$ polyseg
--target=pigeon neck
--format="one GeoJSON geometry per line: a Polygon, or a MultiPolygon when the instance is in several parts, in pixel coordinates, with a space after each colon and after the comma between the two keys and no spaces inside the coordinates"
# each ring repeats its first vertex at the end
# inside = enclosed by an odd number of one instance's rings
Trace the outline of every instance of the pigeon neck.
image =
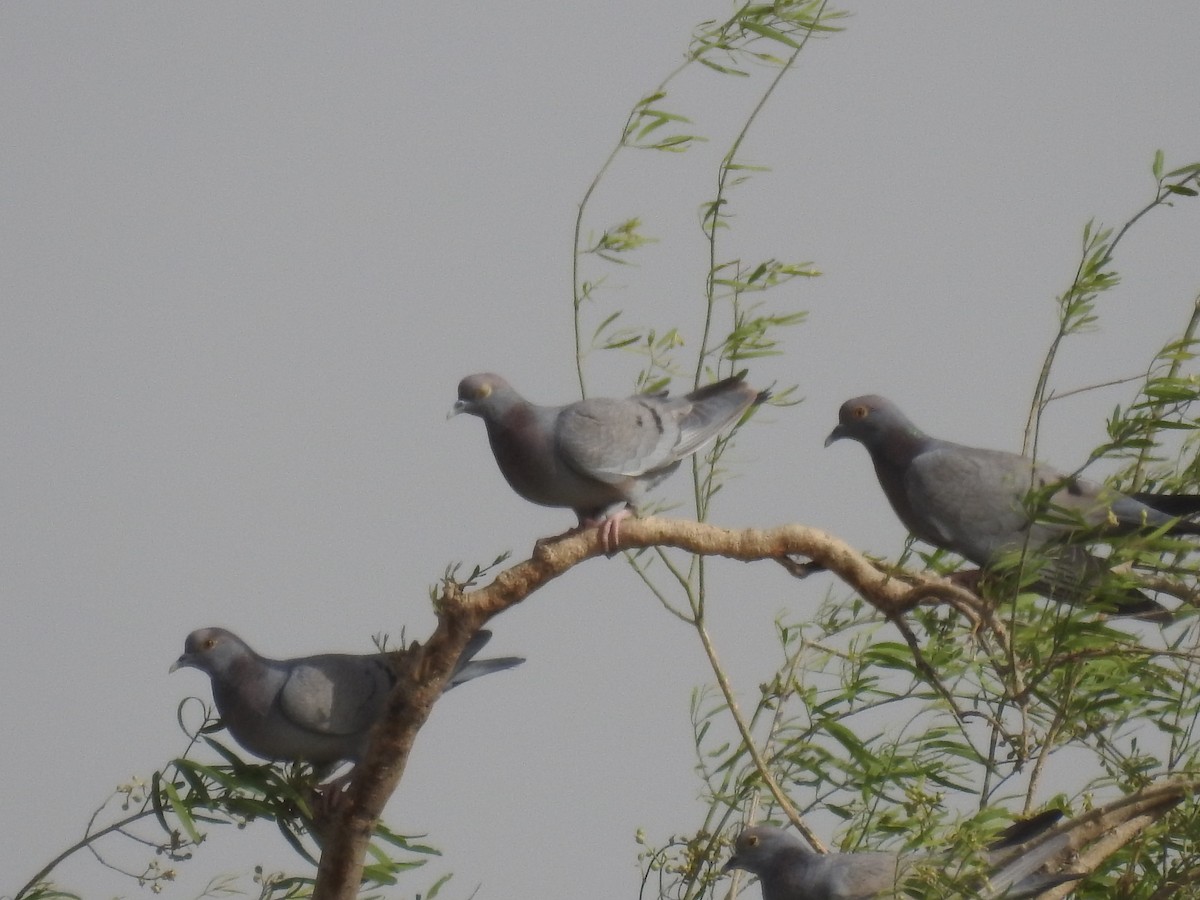
{"type": "Polygon", "coordinates": [[[530,404],[526,403],[516,392],[509,388],[503,388],[496,391],[489,399],[485,408],[486,412],[483,417],[487,423],[503,423],[517,411],[528,408],[530,404]]]}
{"type": "Polygon", "coordinates": [[[928,446],[928,436],[911,424],[906,425],[888,433],[884,440],[875,443],[868,448],[876,465],[906,466],[928,446]]]}
{"type": "Polygon", "coordinates": [[[496,440],[507,440],[511,435],[525,436],[535,430],[536,419],[533,407],[526,403],[506,399],[502,402],[495,403],[484,420],[489,437],[493,443],[494,450],[496,440]]]}

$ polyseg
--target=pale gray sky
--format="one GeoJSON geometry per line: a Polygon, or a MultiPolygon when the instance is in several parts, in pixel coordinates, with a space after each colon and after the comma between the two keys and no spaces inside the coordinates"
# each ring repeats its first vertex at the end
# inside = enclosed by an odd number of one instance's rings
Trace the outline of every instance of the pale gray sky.
{"type": "MultiPolygon", "coordinates": [[[[368,650],[375,631],[421,637],[433,627],[426,590],[452,561],[484,562],[572,524],[569,512],[535,508],[514,497],[495,469],[479,422],[444,419],[462,374],[495,369],[539,402],[571,399],[570,246],[575,207],[635,101],[679,61],[695,22],[727,14],[727,4],[620,0],[604,3],[294,5],[7,3],[0,7],[0,229],[0,472],[5,838],[0,847],[1,894],[81,834],[86,818],[118,782],[149,773],[183,748],[174,713],[181,697],[209,692],[199,673],[166,674],[191,628],[224,624],[269,655],[368,650]]],[[[781,357],[753,366],[755,383],[799,382],[808,401],[744,432],[738,478],[719,498],[712,519],[731,526],[802,521],[890,555],[904,540],[858,448],[820,449],[842,399],[868,390],[888,393],[931,433],[1016,450],[1034,377],[1053,327],[1054,297],[1071,282],[1085,220],[1118,225],[1150,199],[1155,148],[1174,166],[1200,159],[1196,48],[1200,4],[856,4],[845,33],[813,44],[756,126],[744,155],[773,169],[737,191],[728,254],[813,261],[826,276],[784,288],[775,301],[812,311],[781,357]]],[[[527,666],[458,690],[438,705],[387,818],[397,831],[426,832],[446,856],[412,878],[407,894],[454,870],[447,897],[602,897],[637,896],[635,828],[660,841],[697,823],[687,698],[709,675],[692,633],[664,613],[620,561],[592,560],[495,622],[494,652],[526,654],[527,666]]],[[[764,80],[749,85],[696,69],[665,104],[713,140],[683,157],[628,153],[595,199],[594,229],[637,214],[661,241],[641,253],[642,266],[615,272],[605,301],[696,336],[706,257],[695,210],[712,193],[716,162],[764,80]]],[[[1137,228],[1117,258],[1125,283],[1102,300],[1099,331],[1067,347],[1055,383],[1064,388],[1136,372],[1186,318],[1200,284],[1200,203],[1184,203],[1137,228]]],[[[792,582],[777,568],[714,565],[713,631],[738,686],[750,693],[774,665],[774,616],[814,610],[830,581],[792,582]]],[[[217,873],[297,865],[278,835],[268,826],[214,837],[185,870],[192,892],[217,873]]],[[[1072,466],[1102,437],[1103,416],[1127,392],[1082,396],[1048,420],[1045,456],[1072,466]]],[[[627,391],[639,361],[616,356],[599,363],[592,385],[603,394],[627,391]]],[[[96,896],[137,890],[88,866],[65,869],[65,884],[96,896]]],[[[683,501],[688,479],[676,477],[662,495],[683,501]]]]}

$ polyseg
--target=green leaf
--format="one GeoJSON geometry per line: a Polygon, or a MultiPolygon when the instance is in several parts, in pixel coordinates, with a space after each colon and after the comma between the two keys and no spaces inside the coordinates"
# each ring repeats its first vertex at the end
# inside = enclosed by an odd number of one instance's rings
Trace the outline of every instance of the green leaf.
{"type": "Polygon", "coordinates": [[[174,785],[170,782],[159,779],[158,784],[170,803],[173,813],[188,836],[193,843],[200,843],[202,838],[193,821],[189,810],[178,793],[174,785]]]}
{"type": "Polygon", "coordinates": [[[1176,169],[1165,174],[1167,178],[1176,178],[1182,176],[1191,176],[1200,174],[1200,162],[1196,162],[1176,169]]]}
{"type": "Polygon", "coordinates": [[[793,49],[799,49],[800,45],[798,42],[774,28],[755,21],[744,18],[740,20],[740,25],[745,29],[761,36],[785,45],[793,49]]]}
{"type": "MultiPolygon", "coordinates": [[[[424,900],[435,900],[443,886],[451,879],[452,875],[448,873],[437,880],[430,888],[428,892],[424,896],[424,900]]],[[[422,900],[419,894],[416,900],[422,900]]]]}

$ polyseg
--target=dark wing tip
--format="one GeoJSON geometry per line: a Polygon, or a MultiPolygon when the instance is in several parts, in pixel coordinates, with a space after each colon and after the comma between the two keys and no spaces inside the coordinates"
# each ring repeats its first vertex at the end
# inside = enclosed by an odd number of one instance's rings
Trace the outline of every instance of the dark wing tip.
{"type": "Polygon", "coordinates": [[[1030,817],[1018,820],[1001,832],[995,841],[990,845],[990,849],[999,849],[1021,844],[1037,836],[1063,818],[1065,812],[1056,808],[1050,808],[1030,817]]]}

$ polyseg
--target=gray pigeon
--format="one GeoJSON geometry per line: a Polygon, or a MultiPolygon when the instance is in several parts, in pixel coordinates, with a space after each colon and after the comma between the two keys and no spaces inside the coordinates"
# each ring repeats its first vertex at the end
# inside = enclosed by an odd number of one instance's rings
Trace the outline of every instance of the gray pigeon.
{"type": "Polygon", "coordinates": [[[642,394],[623,399],[593,398],[561,406],[540,406],[527,402],[500,376],[484,372],[463,378],[450,416],[465,412],[483,418],[495,458],[506,480],[520,496],[539,505],[569,507],[577,513],[580,528],[598,526],[605,551],[614,552],[619,538],[619,524],[652,488],[676,470],[683,459],[699,450],[752,406],[763,402],[770,394],[744,383],[744,372],[674,399],[665,392],[642,394]]]}
{"type": "MultiPolygon", "coordinates": [[[[371,728],[384,711],[397,678],[386,654],[330,654],[278,660],[261,657],[236,635],[219,627],[194,630],[185,641],[185,651],[170,668],[196,667],[210,676],[215,704],[226,727],[238,743],[255,755],[271,760],[308,762],[321,769],[344,760],[360,761],[366,751],[371,728]]],[[[492,635],[481,629],[467,644],[446,689],[479,676],[517,666],[525,660],[513,657],[471,661],[492,635]]]]}
{"type": "MultiPolygon", "coordinates": [[[[863,444],[870,454],[879,481],[896,514],[913,535],[933,545],[956,553],[984,568],[1028,547],[1038,554],[1039,582],[1034,589],[1054,599],[1074,601],[1095,593],[1107,567],[1104,561],[1068,540],[1074,533],[1090,528],[1118,534],[1167,526],[1175,534],[1199,534],[1200,527],[1146,504],[1154,495],[1143,494],[1140,501],[1102,485],[1062,472],[1014,453],[969,447],[927,436],[909,421],[895,405],[880,396],[852,398],[841,406],[838,423],[824,444],[848,437],[863,444]],[[1041,490],[1053,493],[1043,500],[1046,510],[1032,517],[1030,497],[1041,490]]],[[[1162,618],[1166,611],[1156,602],[1130,587],[1113,597],[1104,596],[1120,614],[1162,618]]],[[[1180,495],[1163,497],[1173,513],[1196,512],[1200,498],[1180,495]]]]}
{"type": "MultiPolygon", "coordinates": [[[[759,877],[763,900],[866,900],[882,896],[891,896],[913,865],[937,860],[929,856],[900,857],[887,852],[815,853],[797,836],[770,825],[748,826],[735,840],[733,853],[723,870],[743,869],[759,877]]],[[[980,897],[1030,898],[1058,884],[1079,879],[1079,874],[1038,874],[1038,870],[1070,845],[1066,833],[1027,847],[1020,846],[1036,838],[1062,816],[1060,810],[1050,810],[1026,822],[1018,822],[989,848],[988,859],[993,868],[985,885],[977,893],[980,897]]]]}

